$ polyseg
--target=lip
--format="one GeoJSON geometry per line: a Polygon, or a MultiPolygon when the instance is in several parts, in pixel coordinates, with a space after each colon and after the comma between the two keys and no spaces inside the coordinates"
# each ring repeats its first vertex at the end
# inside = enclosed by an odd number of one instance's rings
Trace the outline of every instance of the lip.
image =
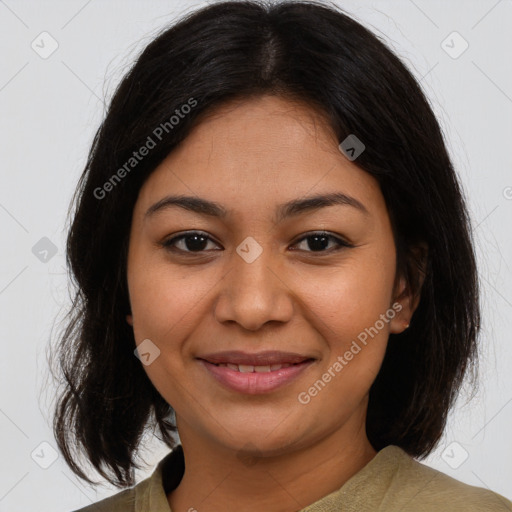
{"type": "Polygon", "coordinates": [[[217,366],[213,363],[200,358],[199,361],[208,372],[215,379],[222,385],[229,390],[250,395],[255,395],[269,393],[291,382],[299,377],[314,361],[310,358],[283,368],[268,372],[241,372],[232,369],[226,366],[217,366]]]}

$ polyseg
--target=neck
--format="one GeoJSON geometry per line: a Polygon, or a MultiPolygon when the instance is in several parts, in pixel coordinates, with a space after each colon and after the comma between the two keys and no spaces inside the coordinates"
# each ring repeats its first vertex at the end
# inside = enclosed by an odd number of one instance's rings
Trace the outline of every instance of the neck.
{"type": "Polygon", "coordinates": [[[291,448],[279,455],[265,456],[254,452],[230,449],[223,445],[217,445],[199,436],[191,435],[187,425],[179,431],[185,458],[185,472],[179,486],[167,496],[172,512],[190,511],[215,512],[226,509],[226,503],[236,503],[236,509],[248,512],[267,510],[275,512],[294,512],[307,506],[336,490],[372,460],[376,452],[367,439],[363,422],[354,429],[344,428],[312,445],[298,449],[291,448]]]}

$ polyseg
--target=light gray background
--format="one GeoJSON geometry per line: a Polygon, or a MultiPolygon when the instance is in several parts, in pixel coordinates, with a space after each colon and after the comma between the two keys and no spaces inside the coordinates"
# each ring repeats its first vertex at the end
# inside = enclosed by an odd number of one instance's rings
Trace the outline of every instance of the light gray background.
{"type": "MultiPolygon", "coordinates": [[[[0,273],[1,348],[0,369],[0,511],[71,511],[118,491],[108,485],[94,490],[78,481],[59,456],[46,470],[40,466],[52,463],[52,447],[56,447],[50,428],[53,388],[48,376],[46,353],[49,338],[56,335],[55,319],[61,319],[68,304],[64,249],[66,211],[93,135],[102,118],[105,104],[132,60],[162,27],[206,2],[180,1],[26,1],[0,0],[0,120],[1,158],[0,221],[2,241],[0,273]],[[31,250],[45,236],[55,245],[57,253],[43,263],[31,250]],[[58,43],[58,49],[45,60],[31,48],[32,42],[49,50],[49,36],[38,36],[46,30],[58,43]]],[[[510,65],[512,44],[512,4],[511,0],[447,1],[405,0],[338,1],[340,5],[361,22],[386,39],[411,68],[429,96],[445,132],[453,159],[469,198],[480,267],[484,311],[480,387],[477,395],[468,405],[464,394],[452,415],[442,442],[426,463],[464,482],[493,490],[512,499],[512,385],[510,333],[512,329],[512,243],[510,235],[512,216],[512,69],[510,65]],[[451,32],[457,31],[470,46],[456,58],[465,43],[451,32]]],[[[138,478],[147,477],[167,450],[154,441],[144,454],[149,466],[138,478]]]]}

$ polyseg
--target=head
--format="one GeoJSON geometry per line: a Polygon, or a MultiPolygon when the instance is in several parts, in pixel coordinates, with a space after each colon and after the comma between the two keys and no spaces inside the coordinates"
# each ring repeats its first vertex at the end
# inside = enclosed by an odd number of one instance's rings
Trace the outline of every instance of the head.
{"type": "Polygon", "coordinates": [[[156,425],[163,441],[172,447],[176,424],[236,452],[251,441],[263,454],[304,447],[346,425],[364,425],[369,442],[377,450],[394,443],[416,457],[427,456],[441,437],[448,412],[467,369],[474,359],[479,316],[475,262],[464,200],[437,121],[417,82],[399,59],[376,36],[336,8],[313,2],[289,2],[275,5],[253,2],[226,2],[197,11],[162,33],[145,49],[117,89],[105,119],[97,133],[76,194],[76,206],[68,240],[68,259],[78,290],[61,343],[61,363],[67,383],[56,408],[55,425],[56,440],[73,470],[84,477],[71,448],[76,442],[102,476],[121,486],[133,484],[134,457],[146,428],[156,425]],[[238,394],[213,384],[201,361],[211,354],[230,350],[295,352],[312,361],[297,379],[270,393],[238,394]],[[338,149],[349,136],[363,143],[356,156],[338,149]],[[151,363],[146,365],[133,352],[145,341],[151,363]]]}

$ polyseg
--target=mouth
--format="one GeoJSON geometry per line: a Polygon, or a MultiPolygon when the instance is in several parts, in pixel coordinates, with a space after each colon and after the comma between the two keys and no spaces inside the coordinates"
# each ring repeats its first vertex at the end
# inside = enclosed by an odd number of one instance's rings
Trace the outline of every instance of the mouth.
{"type": "Polygon", "coordinates": [[[315,358],[295,353],[289,353],[270,351],[252,354],[234,351],[206,355],[197,358],[210,375],[224,387],[230,390],[252,395],[270,392],[294,380],[315,361],[315,358]]]}
{"type": "Polygon", "coordinates": [[[230,369],[236,371],[243,373],[264,373],[273,372],[285,368],[302,364],[303,363],[295,363],[291,364],[289,363],[266,365],[248,365],[228,363],[211,363],[218,367],[225,367],[230,369]]]}
{"type": "Polygon", "coordinates": [[[267,366],[271,367],[277,365],[291,365],[301,363],[309,359],[313,359],[312,357],[298,353],[277,351],[266,351],[255,353],[249,353],[241,351],[224,351],[200,356],[199,358],[213,364],[230,364],[240,366],[266,367],[267,366]]]}

